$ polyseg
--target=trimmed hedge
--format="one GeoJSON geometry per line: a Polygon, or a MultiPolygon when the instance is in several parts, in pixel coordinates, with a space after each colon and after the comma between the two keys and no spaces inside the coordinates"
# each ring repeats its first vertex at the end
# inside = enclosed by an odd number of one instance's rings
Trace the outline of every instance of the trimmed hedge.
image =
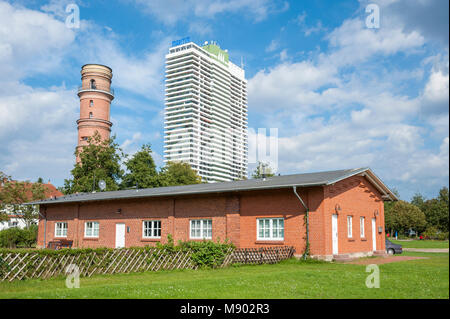
{"type": "MultiPolygon", "coordinates": [[[[162,253],[166,255],[174,255],[178,252],[191,252],[191,261],[198,267],[217,267],[222,265],[227,253],[231,248],[234,249],[234,245],[226,241],[222,243],[219,241],[215,242],[211,241],[200,241],[202,242],[193,241],[179,242],[178,245],[174,245],[173,240],[169,234],[167,244],[158,244],[154,247],[147,246],[143,247],[131,247],[126,249],[130,250],[153,251],[154,258],[162,253]]],[[[2,261],[1,256],[4,256],[9,253],[19,253],[23,254],[28,253],[36,254],[40,256],[64,256],[68,255],[72,256],[85,255],[86,258],[81,259],[89,259],[91,255],[95,252],[97,255],[102,256],[109,252],[117,250],[112,248],[64,248],[59,250],[41,249],[6,249],[0,248],[0,264],[2,261]]],[[[107,262],[108,260],[103,261],[107,262]]]]}

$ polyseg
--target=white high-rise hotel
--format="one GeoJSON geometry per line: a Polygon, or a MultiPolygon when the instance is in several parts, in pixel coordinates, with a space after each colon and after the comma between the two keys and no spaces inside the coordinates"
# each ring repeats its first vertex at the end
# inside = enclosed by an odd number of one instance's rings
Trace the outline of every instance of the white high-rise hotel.
{"type": "Polygon", "coordinates": [[[247,132],[247,83],[244,70],[231,62],[227,50],[223,50],[214,42],[205,44],[201,47],[186,39],[173,43],[166,57],[165,121],[165,144],[164,155],[165,161],[181,161],[189,163],[194,170],[201,176],[203,181],[212,182],[228,181],[246,178],[247,174],[248,155],[247,132]]]}

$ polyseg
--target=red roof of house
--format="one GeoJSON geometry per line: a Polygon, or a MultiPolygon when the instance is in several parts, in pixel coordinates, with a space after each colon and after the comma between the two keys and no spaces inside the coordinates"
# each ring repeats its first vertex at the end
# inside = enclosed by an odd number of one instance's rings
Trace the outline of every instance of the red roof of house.
{"type": "MultiPolygon", "coordinates": [[[[49,183],[44,183],[42,184],[46,190],[45,191],[45,198],[48,199],[63,196],[64,194],[57,189],[53,184],[49,183]]],[[[31,188],[31,185],[35,184],[30,182],[25,182],[27,187],[27,188],[31,188]]],[[[16,181],[4,181],[14,183],[18,181],[16,181]]],[[[0,192],[2,188],[2,185],[0,182],[0,192]]],[[[31,190],[29,195],[28,193],[27,195],[31,197],[31,190]]]]}

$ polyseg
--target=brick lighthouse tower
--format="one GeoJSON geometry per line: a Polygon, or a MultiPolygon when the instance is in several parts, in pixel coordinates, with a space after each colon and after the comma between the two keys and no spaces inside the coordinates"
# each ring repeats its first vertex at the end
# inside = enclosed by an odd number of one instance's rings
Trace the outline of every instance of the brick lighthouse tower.
{"type": "MultiPolygon", "coordinates": [[[[111,88],[112,70],[107,66],[96,64],[85,64],[81,70],[81,76],[82,84],[78,90],[78,94],[80,101],[80,117],[77,121],[78,129],[78,142],[77,149],[88,144],[88,138],[93,135],[97,130],[103,140],[109,139],[112,125],[110,121],[110,106],[111,102],[114,98],[114,92],[111,88]]],[[[77,163],[81,160],[77,157],[77,163]]]]}

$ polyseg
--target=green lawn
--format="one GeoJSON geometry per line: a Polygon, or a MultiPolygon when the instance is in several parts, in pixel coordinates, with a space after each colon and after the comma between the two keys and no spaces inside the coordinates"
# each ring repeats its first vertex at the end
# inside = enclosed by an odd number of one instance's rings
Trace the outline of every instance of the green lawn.
{"type": "Polygon", "coordinates": [[[449,241],[427,240],[415,240],[409,241],[395,240],[389,239],[394,243],[401,244],[403,248],[449,248],[449,241]]]}
{"type": "Polygon", "coordinates": [[[370,274],[365,272],[366,266],[360,265],[329,263],[307,263],[295,260],[288,260],[275,265],[242,266],[211,270],[190,270],[168,271],[130,274],[100,275],[89,278],[81,278],[79,289],[66,289],[64,277],[47,280],[29,280],[10,283],[0,282],[0,298],[168,298],[369,298],[449,298],[449,254],[408,253],[404,255],[429,257],[431,259],[408,261],[379,265],[380,269],[381,287],[369,289],[365,286],[366,275],[370,274]]]}

